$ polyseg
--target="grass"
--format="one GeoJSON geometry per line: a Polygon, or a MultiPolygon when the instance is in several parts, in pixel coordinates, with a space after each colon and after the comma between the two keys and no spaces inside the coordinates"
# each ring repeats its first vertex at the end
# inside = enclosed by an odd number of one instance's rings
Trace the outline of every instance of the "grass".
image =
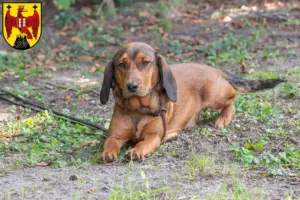
{"type": "Polygon", "coordinates": [[[203,177],[218,176],[216,177],[225,176],[233,176],[237,175],[237,166],[233,163],[228,162],[230,161],[222,162],[217,162],[217,160],[214,155],[210,154],[211,155],[199,154],[201,155],[192,154],[191,158],[189,159],[183,169],[183,170],[187,176],[190,181],[195,180],[198,176],[203,177]]]}
{"type": "Polygon", "coordinates": [[[252,43],[257,40],[262,34],[258,31],[249,36],[244,35],[236,36],[232,33],[231,32],[227,34],[218,41],[210,43],[209,49],[202,47],[198,51],[205,51],[206,53],[206,62],[211,65],[215,66],[216,65],[220,65],[228,63],[238,64],[247,59],[249,49],[250,49],[252,43]]]}
{"type": "Polygon", "coordinates": [[[285,171],[283,167],[293,167],[298,170],[300,166],[300,147],[291,147],[286,141],[285,147],[283,151],[275,152],[269,151],[271,150],[264,149],[264,145],[261,141],[261,143],[257,143],[253,144],[246,143],[244,147],[239,147],[235,145],[231,146],[237,160],[247,165],[252,165],[261,166],[265,167],[268,174],[271,175],[283,175],[285,171]]]}
{"type": "Polygon", "coordinates": [[[4,156],[8,156],[17,155],[15,162],[23,166],[35,166],[41,163],[55,167],[62,167],[70,165],[78,165],[83,164],[86,162],[96,162],[97,160],[98,144],[102,137],[103,132],[95,132],[86,127],[76,124],[77,125],[72,124],[68,121],[62,120],[55,117],[46,111],[42,113],[39,113],[34,116],[23,119],[13,119],[1,128],[0,137],[5,139],[0,140],[0,158],[4,158],[4,156]],[[83,152],[88,150],[88,153],[83,152]],[[14,137],[16,135],[19,137],[14,137]]]}
{"type": "Polygon", "coordinates": [[[231,199],[238,200],[243,200],[262,199],[267,199],[267,194],[260,188],[247,188],[247,186],[242,182],[238,180],[233,180],[232,182],[226,183],[220,185],[216,193],[211,195],[207,195],[206,199],[211,200],[216,200],[214,199],[223,200],[231,199]]]}
{"type": "MultiPolygon", "coordinates": [[[[297,175],[296,171],[299,169],[300,163],[299,157],[300,147],[289,141],[289,138],[298,138],[300,131],[300,127],[299,112],[300,106],[297,102],[300,96],[299,83],[299,79],[300,71],[298,65],[284,73],[286,77],[282,77],[282,73],[278,72],[259,72],[249,75],[245,78],[254,79],[263,79],[286,78],[288,82],[280,85],[273,89],[247,94],[238,94],[234,105],[235,115],[235,119],[231,126],[221,130],[220,133],[232,133],[232,131],[243,132],[249,132],[249,135],[245,136],[241,143],[236,145],[232,145],[231,149],[237,161],[242,163],[251,168],[260,168],[269,175],[283,175],[287,173],[291,175],[297,175]],[[255,128],[256,124],[260,126],[260,130],[255,128]]],[[[193,159],[189,163],[191,174],[208,175],[220,174],[216,170],[214,159],[210,156],[193,159]]],[[[201,113],[201,119],[207,122],[214,122],[218,116],[218,112],[214,112],[207,110],[201,113]]],[[[214,135],[214,131],[208,128],[202,128],[198,130],[200,135],[210,136],[214,135]]]]}
{"type": "Polygon", "coordinates": [[[139,173],[142,180],[140,183],[135,180],[130,179],[130,171],[127,172],[127,177],[122,183],[114,184],[111,196],[107,199],[110,200],[129,200],[134,199],[149,200],[160,199],[162,195],[167,195],[172,193],[171,188],[167,185],[159,187],[153,187],[151,186],[148,178],[143,170],[140,170],[139,173]]]}

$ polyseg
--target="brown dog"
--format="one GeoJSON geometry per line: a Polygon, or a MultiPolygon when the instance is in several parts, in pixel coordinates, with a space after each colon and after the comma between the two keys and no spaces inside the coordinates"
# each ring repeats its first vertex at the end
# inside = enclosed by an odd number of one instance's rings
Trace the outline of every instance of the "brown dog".
{"type": "Polygon", "coordinates": [[[157,149],[162,141],[175,136],[183,129],[194,124],[198,119],[200,111],[205,108],[209,108],[222,111],[215,123],[216,128],[221,128],[227,125],[231,122],[233,113],[233,105],[237,91],[248,92],[260,90],[274,87],[279,83],[285,81],[280,79],[262,80],[245,80],[223,71],[204,65],[192,63],[176,64],[169,67],[164,59],[161,55],[156,53],[152,47],[144,43],[130,43],[121,48],[107,65],[105,69],[103,83],[101,93],[101,103],[104,104],[108,101],[111,87],[115,98],[114,111],[108,133],[108,137],[105,142],[103,151],[100,156],[101,160],[109,162],[117,159],[120,149],[126,142],[133,141],[137,142],[134,148],[129,151],[126,155],[131,158],[140,159],[144,160],[149,154],[157,149]]]}

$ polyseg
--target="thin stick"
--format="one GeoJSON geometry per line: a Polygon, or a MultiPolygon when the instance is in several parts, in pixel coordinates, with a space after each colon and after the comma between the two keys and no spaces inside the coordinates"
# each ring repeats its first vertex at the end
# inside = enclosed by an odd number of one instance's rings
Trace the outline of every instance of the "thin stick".
{"type": "Polygon", "coordinates": [[[74,123],[75,123],[90,127],[90,128],[97,129],[105,131],[107,131],[107,129],[106,128],[96,124],[83,120],[70,116],[64,114],[54,110],[47,108],[43,106],[37,105],[18,96],[8,91],[1,89],[0,91],[1,91],[7,94],[8,95],[13,97],[23,103],[21,103],[11,100],[0,95],[0,99],[1,99],[12,104],[20,106],[29,108],[38,112],[41,112],[45,110],[48,110],[56,116],[65,120],[68,120],[74,123]]]}

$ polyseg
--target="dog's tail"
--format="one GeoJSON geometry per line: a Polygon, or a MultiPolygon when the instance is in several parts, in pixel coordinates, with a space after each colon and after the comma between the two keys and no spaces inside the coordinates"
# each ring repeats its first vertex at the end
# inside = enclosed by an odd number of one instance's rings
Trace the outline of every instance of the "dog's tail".
{"type": "Polygon", "coordinates": [[[225,73],[226,79],[236,90],[241,92],[244,93],[253,92],[266,89],[274,88],[277,84],[282,83],[287,81],[283,79],[272,79],[250,80],[244,79],[226,71],[222,71],[225,73]]]}

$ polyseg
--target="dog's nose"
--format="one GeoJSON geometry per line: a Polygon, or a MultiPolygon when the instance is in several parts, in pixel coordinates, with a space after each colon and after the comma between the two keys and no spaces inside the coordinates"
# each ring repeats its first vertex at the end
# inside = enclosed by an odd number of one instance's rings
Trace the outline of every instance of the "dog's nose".
{"type": "Polygon", "coordinates": [[[138,83],[134,82],[129,82],[131,83],[127,83],[127,85],[126,85],[128,90],[131,92],[136,92],[139,86],[138,87],[138,83]]]}

